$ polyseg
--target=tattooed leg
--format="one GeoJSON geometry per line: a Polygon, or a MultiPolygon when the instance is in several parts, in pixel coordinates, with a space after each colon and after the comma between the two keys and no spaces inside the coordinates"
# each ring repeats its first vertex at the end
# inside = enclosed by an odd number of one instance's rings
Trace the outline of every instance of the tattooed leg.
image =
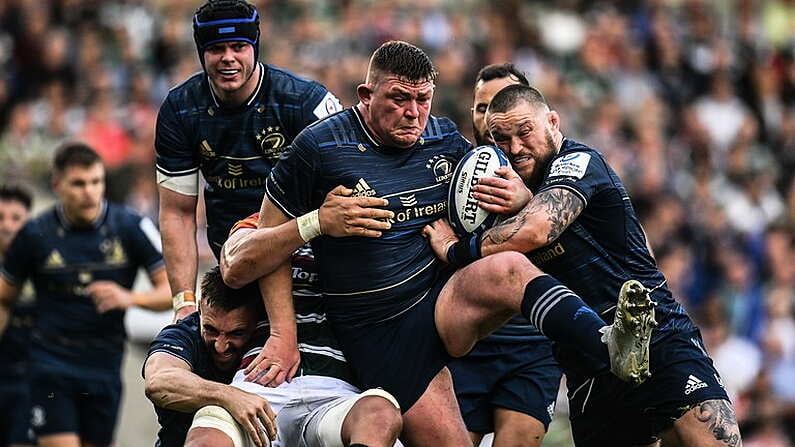
{"type": "Polygon", "coordinates": [[[709,400],[695,406],[676,421],[672,428],[662,434],[664,446],[701,447],[742,447],[741,437],[734,410],[729,402],[725,400],[709,400]]]}

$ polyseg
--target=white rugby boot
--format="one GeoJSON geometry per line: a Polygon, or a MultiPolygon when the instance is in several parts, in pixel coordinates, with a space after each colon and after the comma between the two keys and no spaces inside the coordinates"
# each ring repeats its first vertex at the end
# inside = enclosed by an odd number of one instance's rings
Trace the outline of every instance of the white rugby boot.
{"type": "Polygon", "coordinates": [[[602,335],[601,339],[608,347],[612,372],[622,380],[638,385],[651,376],[649,368],[649,347],[652,330],[657,324],[655,317],[655,307],[657,303],[651,300],[650,291],[637,280],[628,280],[622,286],[619,295],[613,324],[602,328],[602,335]]]}

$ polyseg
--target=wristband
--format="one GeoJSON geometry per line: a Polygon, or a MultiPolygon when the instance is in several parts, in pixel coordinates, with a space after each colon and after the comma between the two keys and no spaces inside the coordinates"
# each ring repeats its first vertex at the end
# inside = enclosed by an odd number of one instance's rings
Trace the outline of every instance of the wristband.
{"type": "Polygon", "coordinates": [[[173,296],[172,301],[172,306],[174,311],[177,311],[183,308],[191,305],[196,306],[196,300],[194,292],[189,290],[185,290],[180,292],[173,296]]]}
{"type": "Polygon", "coordinates": [[[301,216],[296,219],[299,233],[304,242],[308,242],[317,237],[323,234],[321,230],[319,218],[319,210],[316,209],[301,216]]]}
{"type": "Polygon", "coordinates": [[[482,256],[479,235],[472,235],[471,237],[462,239],[449,247],[447,253],[448,264],[458,267],[463,267],[481,258],[482,256]]]}

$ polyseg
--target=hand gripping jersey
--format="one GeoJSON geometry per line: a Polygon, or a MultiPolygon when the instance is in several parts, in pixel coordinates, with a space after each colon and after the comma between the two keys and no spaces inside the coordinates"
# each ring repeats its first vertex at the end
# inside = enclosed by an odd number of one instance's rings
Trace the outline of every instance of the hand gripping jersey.
{"type": "Polygon", "coordinates": [[[198,73],[170,91],[160,110],[157,122],[155,146],[157,154],[158,183],[173,180],[192,182],[195,187],[199,170],[206,181],[205,192],[209,244],[217,254],[233,224],[260,207],[266,178],[279,156],[306,125],[342,109],[338,99],[319,83],[298,77],[287,71],[260,63],[262,70],[255,92],[243,106],[232,110],[220,107],[210,88],[205,73],[198,73]]]}
{"type": "Polygon", "coordinates": [[[32,336],[31,366],[70,377],[118,377],[126,335],[123,322],[124,310],[114,310],[99,314],[87,290],[88,285],[97,280],[112,281],[127,289],[131,288],[139,268],[143,267],[150,273],[164,267],[160,247],[160,235],[151,221],[117,205],[105,203],[99,216],[93,226],[86,228],[73,227],[67,220],[61,207],[54,207],[27,223],[17,236],[8,251],[2,274],[13,284],[22,284],[28,277],[32,281],[37,299],[38,313],[32,336]]]}
{"type": "MultiPolygon", "coordinates": [[[[331,377],[351,382],[351,375],[347,362],[327,321],[323,299],[318,288],[318,275],[316,271],[314,256],[310,247],[306,245],[294,253],[292,259],[292,271],[294,306],[296,314],[298,348],[301,356],[300,368],[297,375],[311,375],[331,377]]],[[[241,369],[245,368],[259,353],[264,345],[270,332],[268,321],[265,319],[259,322],[242,361],[241,369]]],[[[242,228],[256,228],[260,213],[255,213],[235,224],[230,234],[242,228]]]]}
{"type": "Polygon", "coordinates": [[[311,241],[316,258],[322,291],[327,300],[327,312],[335,324],[363,324],[388,319],[410,307],[425,296],[437,277],[439,264],[428,242],[421,233],[424,226],[446,215],[448,185],[455,165],[471,145],[448,119],[431,116],[421,137],[413,147],[404,149],[381,146],[370,133],[356,108],[351,108],[310,126],[299,135],[271,173],[266,184],[268,197],[288,216],[295,217],[319,207],[327,193],[339,184],[354,189],[354,195],[379,197],[389,200],[387,208],[395,213],[392,228],[376,239],[353,237],[335,238],[322,236],[311,241]]]}

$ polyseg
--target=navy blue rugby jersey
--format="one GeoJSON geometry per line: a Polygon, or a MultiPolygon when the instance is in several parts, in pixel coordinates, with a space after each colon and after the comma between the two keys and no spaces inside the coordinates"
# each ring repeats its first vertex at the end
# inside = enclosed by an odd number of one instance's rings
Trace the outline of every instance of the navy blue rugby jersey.
{"type": "MultiPolygon", "coordinates": [[[[235,371],[225,373],[217,369],[214,364],[210,353],[202,339],[200,331],[200,320],[198,311],[181,320],[164,328],[151,343],[148,351],[147,358],[157,352],[164,352],[185,361],[193,373],[207,380],[223,383],[230,383],[235,371]]],[[[182,446],[193,419],[194,413],[185,413],[154,406],[160,426],[156,447],[173,447],[182,446]]]]}
{"type": "Polygon", "coordinates": [[[251,98],[240,108],[230,110],[219,107],[204,73],[198,73],[171,90],[161,106],[157,121],[155,146],[157,155],[156,163],[159,176],[176,177],[195,174],[200,170],[206,182],[205,195],[209,242],[216,255],[234,223],[260,208],[267,176],[282,152],[302,129],[312,122],[341,110],[339,100],[323,86],[317,82],[299,77],[283,69],[261,64],[262,69],[258,85],[251,98]]]}
{"type": "Polygon", "coordinates": [[[3,366],[0,370],[0,388],[3,383],[16,386],[16,380],[26,377],[28,368],[31,333],[36,314],[35,297],[30,283],[26,282],[17,301],[11,310],[8,324],[0,342],[0,362],[3,366]]]}
{"type": "Polygon", "coordinates": [[[89,227],[74,227],[68,222],[60,205],[52,208],[27,223],[16,237],[7,253],[2,273],[12,284],[22,284],[27,278],[32,281],[37,300],[38,312],[32,338],[31,364],[52,371],[61,371],[64,375],[85,377],[117,375],[120,368],[126,334],[123,321],[124,310],[113,310],[102,314],[98,313],[86,287],[96,280],[113,281],[125,288],[131,288],[140,266],[151,273],[163,267],[159,233],[152,222],[123,207],[104,202],[102,210],[94,225],[89,227]]]}
{"type": "Polygon", "coordinates": [[[421,233],[424,226],[446,215],[448,185],[455,165],[471,146],[449,119],[430,116],[421,138],[408,150],[381,146],[364,125],[364,121],[355,106],[309,127],[299,135],[274,168],[267,181],[266,194],[287,216],[296,217],[320,206],[328,192],[340,184],[353,189],[355,195],[385,198],[389,203],[386,208],[396,213],[391,228],[378,239],[355,237],[334,238],[323,236],[312,241],[322,290],[326,298],[327,313],[335,323],[361,324],[384,320],[398,314],[423,298],[438,276],[439,265],[428,242],[421,233]]]}
{"type": "Polygon", "coordinates": [[[645,236],[624,185],[600,153],[580,143],[565,139],[559,152],[549,164],[538,192],[554,188],[563,188],[569,190],[582,200],[585,206],[578,218],[552,243],[527,254],[528,258],[543,271],[558,279],[576,293],[608,323],[612,321],[619,291],[625,280],[637,279],[650,289],[658,287],[651,296],[658,304],[655,317],[659,323],[652,336],[653,342],[671,332],[692,328],[693,324],[684,309],[672,296],[671,292],[664,284],[665,279],[647,248],[645,236]]]}

